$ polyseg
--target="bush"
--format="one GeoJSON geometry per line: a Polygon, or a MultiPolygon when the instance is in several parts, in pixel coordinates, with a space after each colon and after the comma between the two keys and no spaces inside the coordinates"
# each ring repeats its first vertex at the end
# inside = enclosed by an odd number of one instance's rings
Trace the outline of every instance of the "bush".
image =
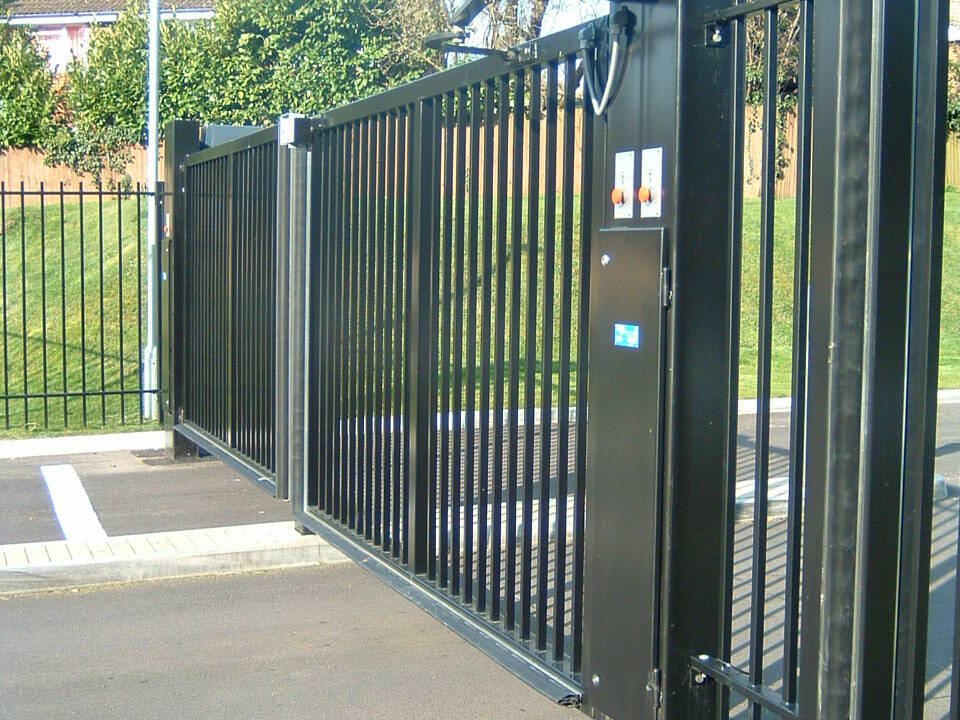
{"type": "Polygon", "coordinates": [[[40,145],[51,127],[57,104],[57,94],[53,85],[53,77],[47,68],[45,55],[27,32],[22,29],[2,24],[0,28],[0,148],[32,146],[40,145]]]}
{"type": "MultiPolygon", "coordinates": [[[[420,74],[424,67],[397,61],[396,37],[374,24],[382,0],[217,0],[213,21],[187,24],[168,20],[161,25],[161,125],[174,117],[209,122],[262,125],[272,122],[285,111],[316,113],[420,74]]],[[[46,144],[51,164],[62,162],[79,171],[91,173],[99,182],[103,169],[120,170],[125,166],[131,144],[143,143],[146,129],[146,18],[142,0],[132,0],[116,23],[95,30],[86,62],[73,64],[68,68],[65,99],[68,110],[46,144]]]]}

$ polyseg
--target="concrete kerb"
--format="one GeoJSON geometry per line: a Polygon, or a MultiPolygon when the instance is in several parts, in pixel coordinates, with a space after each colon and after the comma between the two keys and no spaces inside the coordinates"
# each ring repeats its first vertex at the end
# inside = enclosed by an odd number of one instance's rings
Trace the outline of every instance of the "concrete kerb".
{"type": "Polygon", "coordinates": [[[303,536],[296,532],[291,522],[111,537],[106,543],[91,545],[59,541],[0,546],[0,596],[28,592],[207,575],[219,575],[308,566],[318,566],[348,561],[346,556],[316,536],[303,536]]]}

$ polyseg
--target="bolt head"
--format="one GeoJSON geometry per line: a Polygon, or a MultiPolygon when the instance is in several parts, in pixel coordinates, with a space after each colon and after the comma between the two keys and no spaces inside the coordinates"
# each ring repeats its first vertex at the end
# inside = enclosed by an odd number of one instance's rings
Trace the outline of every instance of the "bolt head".
{"type": "Polygon", "coordinates": [[[595,674],[593,674],[592,679],[592,683],[594,687],[598,687],[600,683],[600,679],[599,675],[595,674]]]}

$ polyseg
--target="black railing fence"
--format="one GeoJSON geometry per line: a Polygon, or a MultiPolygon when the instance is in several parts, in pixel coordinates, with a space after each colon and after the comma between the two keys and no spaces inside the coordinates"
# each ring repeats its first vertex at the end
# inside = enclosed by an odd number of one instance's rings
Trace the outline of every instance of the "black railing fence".
{"type": "Polygon", "coordinates": [[[0,431],[18,435],[42,431],[99,427],[108,428],[156,422],[150,409],[158,390],[144,374],[149,310],[148,285],[159,289],[159,277],[148,283],[147,208],[156,196],[141,189],[111,191],[79,184],[75,187],[26,187],[22,182],[17,188],[0,184],[0,283],[2,287],[2,374],[0,378],[0,431]]]}
{"type": "MultiPolygon", "coordinates": [[[[724,4],[697,0],[687,3],[618,3],[610,16],[310,118],[285,116],[276,127],[205,149],[195,122],[167,126],[170,233],[165,239],[165,406],[181,450],[207,449],[290,501],[298,528],[317,532],[552,698],[606,718],[921,718],[924,714],[928,619],[960,611],[928,608],[942,240],[946,29],[944,3],[782,1],[724,4]],[[786,106],[795,112],[795,201],[777,201],[778,136],[786,106]],[[763,128],[760,199],[743,199],[745,128],[757,120],[763,128]],[[776,410],[771,387],[788,387],[791,398],[776,410]],[[795,79],[795,101],[778,98],[795,79]],[[747,58],[760,57],[758,77],[747,58]]],[[[960,663],[953,663],[950,706],[942,714],[959,717],[960,663]]],[[[956,519],[938,511],[937,527],[956,519]]]]}

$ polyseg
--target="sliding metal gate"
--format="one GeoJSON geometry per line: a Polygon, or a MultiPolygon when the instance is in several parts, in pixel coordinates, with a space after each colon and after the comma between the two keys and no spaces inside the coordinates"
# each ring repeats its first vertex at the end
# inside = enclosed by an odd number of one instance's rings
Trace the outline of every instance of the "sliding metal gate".
{"type": "Polygon", "coordinates": [[[246,140],[201,151],[195,123],[168,126],[168,185],[175,190],[166,234],[169,376],[163,391],[178,443],[214,451],[291,499],[296,524],[325,537],[546,694],[607,718],[915,718],[922,717],[942,232],[946,16],[935,0],[712,2],[617,3],[611,16],[519,47],[513,55],[475,61],[314,118],[290,118],[246,140]],[[778,38],[784,17],[798,36],[791,405],[784,521],[770,522],[771,387],[777,159],[778,38]],[[745,255],[744,172],[748,26],[760,17],[762,146],[757,257],[745,255]],[[743,469],[739,394],[743,280],[751,263],[757,264],[755,453],[743,469]],[[610,65],[615,93],[596,118],[582,75],[610,65]],[[750,521],[737,522],[737,472],[752,485],[750,521]]]}
{"type": "Polygon", "coordinates": [[[549,61],[506,67],[496,60],[454,70],[328,114],[312,138],[313,181],[309,285],[310,309],[306,485],[308,518],[323,519],[345,536],[361,541],[378,560],[393,563],[430,594],[487,632],[488,640],[532,666],[528,675],[559,698],[575,697],[581,663],[585,461],[586,322],[589,290],[589,193],[574,191],[590,185],[592,121],[575,102],[577,35],[573,31],[541,42],[537,52],[549,61]]]}
{"type": "Polygon", "coordinates": [[[277,128],[270,128],[201,150],[197,125],[192,135],[183,127],[168,132],[168,149],[181,153],[182,161],[175,169],[183,203],[174,203],[181,216],[172,220],[184,229],[179,243],[167,236],[164,258],[176,282],[163,293],[167,301],[174,292],[170,345],[177,354],[169,389],[164,395],[167,404],[176,392],[176,409],[171,411],[179,435],[234,463],[268,490],[275,492],[275,384],[277,197],[277,128]]]}

